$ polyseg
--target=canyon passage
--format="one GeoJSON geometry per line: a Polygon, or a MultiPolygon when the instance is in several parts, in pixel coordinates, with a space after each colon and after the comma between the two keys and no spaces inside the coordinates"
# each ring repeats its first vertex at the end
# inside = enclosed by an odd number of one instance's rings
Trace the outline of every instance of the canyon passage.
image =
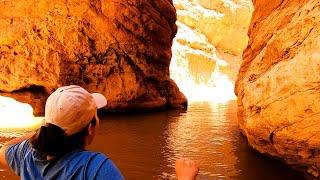
{"type": "MultiPolygon", "coordinates": [[[[101,119],[101,131],[91,149],[97,151],[101,151],[114,159],[127,178],[142,179],[169,179],[175,177],[173,169],[174,162],[182,153],[198,161],[200,168],[198,179],[218,178],[227,179],[258,179],[262,177],[270,179],[301,179],[305,173],[313,177],[319,177],[320,162],[319,149],[319,90],[318,13],[319,2],[314,0],[304,1],[296,0],[292,1],[236,0],[139,0],[127,1],[119,0],[47,1],[19,0],[0,2],[0,30],[0,127],[1,143],[39,127],[43,118],[46,98],[58,87],[71,84],[81,85],[89,91],[102,93],[109,100],[101,119]],[[290,168],[298,169],[302,174],[290,168]]],[[[9,179],[18,178],[8,171],[1,171],[0,175],[9,179]]]]}

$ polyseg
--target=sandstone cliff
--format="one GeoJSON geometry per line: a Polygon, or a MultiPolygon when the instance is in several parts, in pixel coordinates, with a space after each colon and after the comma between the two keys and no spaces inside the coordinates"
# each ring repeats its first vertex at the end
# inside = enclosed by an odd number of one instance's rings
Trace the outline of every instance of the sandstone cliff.
{"type": "Polygon", "coordinates": [[[290,0],[282,1],[278,0],[272,1],[260,0],[262,1],[254,1],[254,5],[255,9],[249,31],[249,44],[243,55],[243,60],[236,86],[236,92],[238,96],[238,116],[240,126],[252,147],[263,153],[283,159],[287,163],[314,176],[319,177],[320,165],[320,78],[320,55],[319,51],[320,43],[320,1],[316,0],[290,0]]]}
{"type": "Polygon", "coordinates": [[[171,76],[179,86],[189,100],[201,100],[208,101],[208,99],[213,100],[217,102],[229,100],[235,98],[234,93],[234,87],[233,82],[235,81],[240,65],[242,52],[246,46],[248,41],[247,33],[253,9],[251,0],[235,0],[231,1],[227,0],[174,0],[173,3],[177,10],[177,17],[178,33],[174,40],[172,49],[173,53],[172,61],[170,66],[171,70],[171,76]]]}
{"type": "MultiPolygon", "coordinates": [[[[0,2],[0,92],[14,92],[25,102],[32,102],[37,95],[23,96],[32,89],[38,89],[48,94],[58,87],[63,85],[76,84],[83,86],[90,91],[103,93],[108,99],[108,109],[154,108],[168,106],[186,106],[186,99],[169,76],[169,68],[172,42],[177,30],[175,23],[176,19],[176,13],[171,0],[157,0],[153,1],[143,0],[124,1],[120,0],[70,0],[66,1],[62,0],[52,1],[41,0],[37,1],[31,0],[19,0],[13,1],[5,0],[0,2]]],[[[38,98],[37,112],[41,114],[41,107],[44,102],[43,98],[38,98]]]]}

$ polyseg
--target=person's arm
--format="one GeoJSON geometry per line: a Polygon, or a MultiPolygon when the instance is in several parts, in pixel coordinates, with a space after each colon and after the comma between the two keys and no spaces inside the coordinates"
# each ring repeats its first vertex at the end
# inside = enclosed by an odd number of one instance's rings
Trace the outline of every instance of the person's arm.
{"type": "Polygon", "coordinates": [[[33,133],[29,133],[19,137],[13,139],[5,143],[0,149],[0,166],[4,168],[8,168],[8,162],[6,160],[6,152],[9,146],[14,145],[22,142],[23,141],[28,139],[32,137],[35,133],[36,132],[31,132],[33,133]]]}
{"type": "Polygon", "coordinates": [[[179,180],[195,180],[197,175],[199,171],[199,169],[195,162],[187,158],[183,157],[176,161],[175,167],[177,178],[179,180]]]}

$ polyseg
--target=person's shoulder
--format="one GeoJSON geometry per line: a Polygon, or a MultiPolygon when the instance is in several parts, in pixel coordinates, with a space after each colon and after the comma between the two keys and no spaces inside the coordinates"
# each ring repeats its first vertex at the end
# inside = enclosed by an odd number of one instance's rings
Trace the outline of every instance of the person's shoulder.
{"type": "Polygon", "coordinates": [[[99,152],[87,151],[80,151],[82,152],[77,152],[77,155],[81,160],[84,164],[86,171],[87,178],[88,177],[95,177],[95,179],[106,179],[104,178],[111,179],[123,179],[123,177],[121,173],[114,163],[104,154],[99,152]]]}
{"type": "Polygon", "coordinates": [[[84,150],[86,151],[80,151],[76,152],[75,156],[76,155],[82,157],[86,159],[86,158],[90,159],[94,158],[92,159],[106,160],[110,159],[104,154],[99,152],[90,151],[84,150]]]}
{"type": "Polygon", "coordinates": [[[14,147],[22,149],[30,149],[31,148],[31,144],[30,144],[29,140],[24,140],[20,142],[15,144],[10,145],[7,147],[14,147]]]}
{"type": "Polygon", "coordinates": [[[103,163],[103,162],[108,160],[108,157],[101,153],[89,151],[76,150],[67,154],[58,161],[64,164],[65,164],[68,169],[73,169],[73,170],[81,168],[87,169],[98,165],[99,164],[103,163]]]}
{"type": "Polygon", "coordinates": [[[88,151],[84,150],[86,151],[77,151],[73,152],[65,157],[69,159],[70,159],[70,163],[76,162],[78,164],[82,164],[86,166],[88,166],[102,163],[109,160],[109,159],[105,154],[98,152],[88,151]]]}
{"type": "Polygon", "coordinates": [[[6,151],[7,154],[9,151],[12,151],[21,156],[23,156],[29,152],[33,150],[29,141],[30,140],[25,140],[19,143],[8,146],[7,150],[6,151]]]}

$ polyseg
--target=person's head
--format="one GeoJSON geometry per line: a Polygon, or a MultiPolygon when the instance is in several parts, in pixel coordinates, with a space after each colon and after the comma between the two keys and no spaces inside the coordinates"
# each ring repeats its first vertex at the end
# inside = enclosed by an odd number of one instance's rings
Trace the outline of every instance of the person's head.
{"type": "Polygon", "coordinates": [[[107,104],[107,101],[102,94],[96,93],[91,94],[79,86],[72,85],[59,88],[55,92],[51,94],[47,100],[45,108],[45,123],[30,140],[30,142],[34,148],[40,153],[50,156],[59,157],[76,149],[81,149],[90,144],[95,136],[96,130],[99,124],[99,120],[97,114],[97,109],[103,107],[107,104]]]}

